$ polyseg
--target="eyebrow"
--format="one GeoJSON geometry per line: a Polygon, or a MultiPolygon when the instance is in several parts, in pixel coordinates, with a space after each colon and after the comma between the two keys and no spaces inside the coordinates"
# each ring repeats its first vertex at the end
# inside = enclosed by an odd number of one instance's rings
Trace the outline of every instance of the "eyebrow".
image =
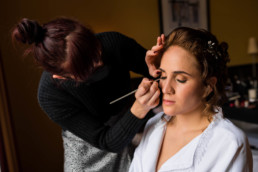
{"type": "MultiPolygon", "coordinates": [[[[185,74],[191,76],[192,76],[192,75],[184,71],[175,71],[172,73],[177,74],[185,74]]],[[[161,68],[160,68],[158,69],[160,70],[165,73],[167,72],[163,69],[161,68]]]]}
{"type": "Polygon", "coordinates": [[[165,70],[161,68],[159,68],[160,71],[165,72],[165,70]]]}

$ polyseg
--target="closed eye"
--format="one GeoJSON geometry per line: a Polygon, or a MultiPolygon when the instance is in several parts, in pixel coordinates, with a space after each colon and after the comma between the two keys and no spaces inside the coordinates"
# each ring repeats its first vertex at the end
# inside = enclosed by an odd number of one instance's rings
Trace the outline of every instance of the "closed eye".
{"type": "Polygon", "coordinates": [[[160,76],[160,80],[163,80],[168,78],[165,76],[161,77],[160,76]]]}
{"type": "Polygon", "coordinates": [[[188,80],[181,80],[177,79],[177,81],[181,83],[184,83],[188,80]]]}

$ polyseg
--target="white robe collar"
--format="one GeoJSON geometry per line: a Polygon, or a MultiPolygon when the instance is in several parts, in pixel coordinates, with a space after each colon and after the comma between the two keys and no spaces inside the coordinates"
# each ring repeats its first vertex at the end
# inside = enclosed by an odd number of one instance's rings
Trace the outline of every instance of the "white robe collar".
{"type": "MultiPolygon", "coordinates": [[[[159,170],[159,172],[164,172],[174,170],[185,170],[189,169],[190,172],[193,167],[194,169],[194,162],[198,163],[201,159],[195,159],[197,153],[199,158],[203,157],[198,155],[203,153],[205,152],[207,143],[205,143],[210,135],[210,133],[208,133],[213,126],[215,122],[219,118],[223,116],[220,109],[216,112],[218,112],[214,117],[212,122],[202,134],[196,137],[181,149],[173,156],[164,163],[159,170]],[[202,143],[201,146],[200,148],[200,143],[202,143]]],[[[144,168],[143,166],[143,171],[149,172],[151,171],[155,171],[158,157],[163,139],[166,129],[166,121],[164,120],[160,120],[155,124],[155,128],[154,130],[150,135],[147,142],[151,142],[153,144],[147,144],[146,148],[144,152],[145,152],[142,158],[142,164],[145,164],[144,168]]],[[[163,115],[159,113],[160,117],[163,115]]],[[[165,117],[168,118],[170,117],[165,117]]]]}

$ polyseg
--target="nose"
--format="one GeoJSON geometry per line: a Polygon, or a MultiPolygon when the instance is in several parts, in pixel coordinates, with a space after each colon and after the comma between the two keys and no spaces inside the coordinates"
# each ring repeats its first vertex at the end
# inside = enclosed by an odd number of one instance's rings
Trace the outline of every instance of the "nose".
{"type": "Polygon", "coordinates": [[[162,93],[165,94],[174,94],[175,92],[175,90],[173,86],[172,80],[168,78],[165,79],[161,81],[160,80],[160,85],[162,89],[162,93]]]}

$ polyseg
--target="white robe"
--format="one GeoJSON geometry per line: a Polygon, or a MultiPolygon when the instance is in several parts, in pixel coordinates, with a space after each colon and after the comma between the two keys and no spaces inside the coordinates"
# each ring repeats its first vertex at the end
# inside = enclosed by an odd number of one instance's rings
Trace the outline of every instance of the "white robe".
{"type": "MultiPolygon", "coordinates": [[[[243,132],[228,120],[224,118],[220,108],[214,116],[213,120],[202,134],[196,137],[163,164],[159,170],[159,172],[184,172],[188,171],[203,172],[248,172],[252,171],[252,155],[247,138],[243,132]]],[[[146,125],[142,139],[134,154],[134,157],[129,172],[155,172],[157,161],[162,143],[163,138],[166,130],[166,123],[164,119],[162,121],[163,111],[149,120],[146,125]]]]}

